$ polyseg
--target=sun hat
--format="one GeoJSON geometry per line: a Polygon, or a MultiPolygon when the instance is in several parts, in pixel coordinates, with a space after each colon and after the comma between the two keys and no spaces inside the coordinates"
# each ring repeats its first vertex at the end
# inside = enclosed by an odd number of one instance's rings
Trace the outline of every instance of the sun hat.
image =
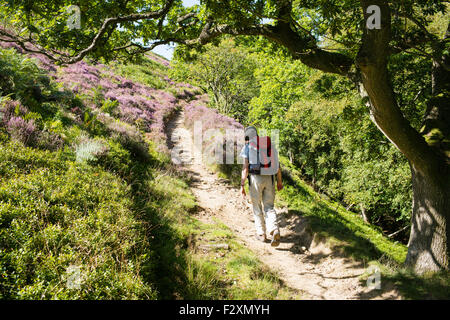
{"type": "Polygon", "coordinates": [[[258,135],[257,130],[254,126],[250,126],[245,129],[245,139],[251,140],[253,138],[258,135]]]}

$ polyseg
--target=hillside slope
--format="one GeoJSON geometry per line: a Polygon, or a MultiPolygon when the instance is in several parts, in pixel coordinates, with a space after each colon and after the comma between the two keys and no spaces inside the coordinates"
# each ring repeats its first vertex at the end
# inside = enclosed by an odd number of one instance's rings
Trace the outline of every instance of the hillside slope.
{"type": "MultiPolygon", "coordinates": [[[[202,227],[190,217],[197,204],[188,186],[189,179],[171,163],[167,146],[166,126],[169,120],[195,96],[197,90],[188,84],[172,82],[167,76],[167,62],[151,54],[137,63],[125,65],[113,63],[107,65],[82,62],[63,68],[54,65],[44,57],[20,54],[20,48],[0,49],[0,277],[0,299],[180,299],[260,298],[293,297],[297,294],[284,288],[269,271],[253,266],[233,279],[223,279],[219,270],[208,262],[194,256],[188,244],[192,233],[202,227]],[[241,286],[241,278],[253,287],[259,282],[267,289],[248,293],[241,286]]],[[[231,251],[242,257],[257,259],[241,245],[231,251]]]]}
{"type": "MultiPolygon", "coordinates": [[[[150,85],[121,76],[128,70],[116,65],[94,65],[83,62],[64,68],[57,67],[41,56],[33,59],[10,50],[0,50],[0,89],[1,93],[0,122],[0,249],[0,298],[12,299],[153,299],[162,297],[175,290],[164,284],[165,278],[178,273],[188,296],[189,289],[182,271],[171,269],[184,262],[185,257],[177,254],[173,246],[182,240],[173,229],[167,218],[175,213],[185,214],[196,205],[185,184],[171,169],[165,152],[165,122],[179,107],[179,101],[169,90],[176,92],[176,85],[161,77],[166,67],[147,59],[141,63],[157,71],[147,76],[140,74],[150,85]],[[156,182],[160,176],[165,176],[171,185],[170,192],[161,189],[156,182]],[[175,198],[180,200],[173,204],[175,198]]],[[[174,282],[172,287],[181,287],[180,283],[174,282]]]]}

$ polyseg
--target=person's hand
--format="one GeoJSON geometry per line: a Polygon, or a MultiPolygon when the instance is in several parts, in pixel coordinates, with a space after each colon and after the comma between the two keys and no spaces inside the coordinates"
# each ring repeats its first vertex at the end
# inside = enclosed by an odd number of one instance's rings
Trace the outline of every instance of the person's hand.
{"type": "Polygon", "coordinates": [[[283,189],[283,185],[282,181],[277,181],[277,190],[280,191],[283,189]]]}
{"type": "Polygon", "coordinates": [[[243,196],[244,198],[246,195],[245,187],[242,185],[241,186],[241,193],[243,196]]]}
{"type": "Polygon", "coordinates": [[[245,183],[246,179],[244,178],[242,179],[241,180],[241,193],[243,196],[244,197],[246,196],[245,185],[245,183]]]}

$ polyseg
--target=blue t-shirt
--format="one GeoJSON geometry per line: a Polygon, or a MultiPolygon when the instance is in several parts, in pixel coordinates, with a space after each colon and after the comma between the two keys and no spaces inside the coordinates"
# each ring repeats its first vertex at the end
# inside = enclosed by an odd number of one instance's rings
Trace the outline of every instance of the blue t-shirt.
{"type": "Polygon", "coordinates": [[[241,157],[245,159],[249,159],[249,144],[247,144],[249,143],[245,144],[241,151],[240,156],[241,157]]]}

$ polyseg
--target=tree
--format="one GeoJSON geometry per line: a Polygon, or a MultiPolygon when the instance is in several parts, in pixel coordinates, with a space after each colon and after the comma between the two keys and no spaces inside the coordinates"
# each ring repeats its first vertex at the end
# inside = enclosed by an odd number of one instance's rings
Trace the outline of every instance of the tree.
{"type": "Polygon", "coordinates": [[[212,100],[215,107],[223,114],[239,119],[240,122],[245,122],[248,114],[248,103],[258,92],[259,88],[255,86],[254,72],[255,64],[249,52],[243,48],[235,45],[233,39],[226,39],[217,46],[206,45],[203,51],[197,55],[195,60],[185,63],[180,61],[175,64],[172,74],[177,76],[177,73],[187,74],[186,78],[192,81],[206,92],[212,92],[212,100]]]}
{"type": "Polygon", "coordinates": [[[112,53],[125,52],[132,54],[151,50],[157,44],[173,42],[188,45],[203,45],[224,34],[233,35],[262,36],[289,50],[293,57],[312,68],[346,77],[360,85],[362,95],[366,95],[368,107],[372,120],[383,133],[407,158],[411,167],[413,191],[412,226],[406,263],[419,272],[449,268],[450,235],[450,60],[449,48],[450,28],[446,17],[442,34],[430,31],[431,17],[439,13],[446,14],[447,1],[440,0],[400,1],[376,0],[344,0],[340,1],[290,0],[203,0],[200,7],[184,8],[179,0],[157,1],[79,1],[85,19],[84,28],[69,31],[61,25],[61,18],[55,14],[68,5],[69,1],[58,0],[45,3],[27,0],[9,2],[1,11],[13,18],[23,14],[18,31],[2,29],[0,37],[4,40],[17,42],[29,50],[40,51],[52,58],[66,63],[79,62],[85,55],[113,57],[112,53]],[[432,93],[428,100],[422,129],[417,131],[405,117],[394,90],[389,65],[390,57],[407,51],[432,61],[432,93]],[[50,23],[43,23],[43,17],[50,17],[50,23]],[[367,21],[372,22],[375,28],[368,28],[367,21]],[[263,18],[272,19],[268,23],[263,18]],[[141,42],[132,41],[140,38],[141,42]]]}

